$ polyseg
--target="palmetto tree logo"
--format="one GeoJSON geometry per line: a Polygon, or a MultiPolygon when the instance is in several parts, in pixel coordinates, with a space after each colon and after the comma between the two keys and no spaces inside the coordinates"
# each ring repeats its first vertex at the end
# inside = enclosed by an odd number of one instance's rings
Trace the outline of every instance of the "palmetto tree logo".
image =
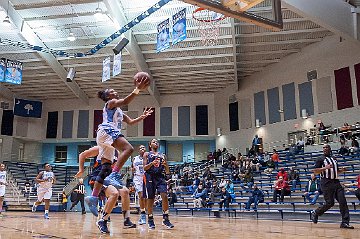
{"type": "Polygon", "coordinates": [[[26,104],[24,107],[25,110],[27,110],[27,114],[29,114],[31,109],[32,110],[33,110],[33,106],[30,104],[26,104]]]}

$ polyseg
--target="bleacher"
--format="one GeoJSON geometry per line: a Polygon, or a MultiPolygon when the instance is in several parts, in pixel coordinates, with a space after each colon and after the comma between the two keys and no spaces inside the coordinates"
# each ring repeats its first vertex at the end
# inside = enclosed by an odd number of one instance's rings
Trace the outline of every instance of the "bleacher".
{"type": "MultiPolygon", "coordinates": [[[[27,179],[31,182],[35,179],[39,172],[43,170],[43,165],[34,163],[22,162],[4,161],[8,171],[12,176],[17,186],[29,203],[29,205],[36,201],[37,197],[35,189],[30,192],[32,193],[25,193],[24,186],[27,179]]],[[[53,195],[51,201],[52,204],[60,204],[59,199],[59,195],[61,195],[63,189],[66,184],[71,181],[74,176],[78,171],[78,167],[74,166],[53,165],[52,169],[55,175],[57,181],[55,185],[53,185],[53,195]]]]}
{"type": "MultiPolygon", "coordinates": [[[[316,205],[310,205],[303,196],[304,190],[312,172],[316,158],[323,154],[320,152],[316,152],[304,153],[290,157],[286,157],[286,152],[279,152],[281,161],[278,166],[279,169],[283,168],[287,169],[292,166],[298,170],[300,175],[300,182],[290,196],[285,196],[284,202],[280,203],[271,202],[273,195],[273,186],[278,171],[276,169],[270,174],[263,173],[264,168],[254,174],[254,180],[265,195],[265,202],[258,205],[257,209],[245,210],[245,206],[251,193],[249,189],[244,189],[240,186],[240,182],[233,182],[236,196],[234,201],[230,205],[228,210],[219,212],[219,204],[217,200],[207,208],[193,208],[193,198],[191,193],[185,192],[178,193],[178,202],[173,205],[172,209],[178,215],[188,215],[215,216],[224,215],[232,217],[237,217],[247,215],[259,217],[260,214],[266,214],[267,216],[284,219],[285,214],[289,217],[302,214],[303,218],[308,218],[310,211],[323,204],[324,202],[322,195],[318,199],[316,205]]],[[[360,155],[342,156],[334,153],[338,160],[340,166],[347,167],[348,171],[340,175],[340,179],[342,183],[355,183],[357,177],[360,173],[360,155]]],[[[360,202],[353,193],[347,193],[346,196],[351,216],[360,217],[360,202]]],[[[231,179],[231,169],[222,168],[220,164],[219,167],[212,167],[210,171],[219,179],[225,176],[226,179],[231,179]]],[[[339,216],[339,207],[337,202],[335,206],[328,211],[328,214],[335,214],[339,216]]],[[[197,164],[196,168],[206,168],[204,166],[197,164]]],[[[213,164],[208,163],[208,165],[213,166],[213,164]]]]}

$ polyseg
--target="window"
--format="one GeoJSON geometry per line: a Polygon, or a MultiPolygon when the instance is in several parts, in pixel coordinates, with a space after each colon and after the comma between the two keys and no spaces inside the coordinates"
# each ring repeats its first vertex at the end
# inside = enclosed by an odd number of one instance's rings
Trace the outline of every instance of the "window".
{"type": "MultiPolygon", "coordinates": [[[[79,162],[79,157],[80,153],[84,152],[84,151],[89,149],[90,147],[91,149],[91,145],[78,145],[78,153],[77,162],[79,162]]],[[[93,160],[92,156],[91,158],[87,158],[86,157],[85,162],[92,162],[92,158],[93,160]]]]}
{"type": "Polygon", "coordinates": [[[67,161],[67,146],[56,146],[55,153],[55,162],[58,163],[66,163],[67,161]]]}

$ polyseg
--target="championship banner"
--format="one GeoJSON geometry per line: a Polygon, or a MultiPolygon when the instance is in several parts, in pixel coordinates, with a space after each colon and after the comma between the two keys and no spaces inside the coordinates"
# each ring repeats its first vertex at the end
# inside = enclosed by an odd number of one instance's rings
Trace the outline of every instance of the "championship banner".
{"type": "Polygon", "coordinates": [[[187,38],[186,31],[186,9],[184,9],[173,15],[172,19],[173,21],[173,26],[172,45],[178,44],[177,43],[182,41],[187,38]]]}
{"type": "Polygon", "coordinates": [[[14,115],[25,117],[28,117],[41,118],[42,110],[42,102],[15,98],[14,101],[14,115]]]}
{"type": "Polygon", "coordinates": [[[6,60],[5,58],[1,58],[0,61],[0,82],[4,82],[5,78],[6,64],[6,60]]]}
{"type": "Polygon", "coordinates": [[[13,84],[17,84],[20,85],[22,81],[22,63],[17,61],[7,60],[6,66],[5,77],[4,83],[5,82],[13,84]]]}
{"type": "Polygon", "coordinates": [[[122,53],[120,52],[119,54],[115,55],[114,54],[113,69],[113,77],[117,76],[117,75],[121,74],[121,61],[122,53]]]}
{"type": "Polygon", "coordinates": [[[169,26],[169,19],[167,19],[159,24],[157,27],[157,53],[161,52],[170,47],[170,43],[169,26]]]}
{"type": "Polygon", "coordinates": [[[110,57],[108,57],[103,60],[103,67],[102,82],[104,82],[110,79],[110,61],[111,63],[110,57]]]}

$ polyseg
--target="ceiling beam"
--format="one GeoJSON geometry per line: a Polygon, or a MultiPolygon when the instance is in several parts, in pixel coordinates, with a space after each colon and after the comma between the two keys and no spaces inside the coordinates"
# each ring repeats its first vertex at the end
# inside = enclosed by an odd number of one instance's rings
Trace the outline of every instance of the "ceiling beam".
{"type": "Polygon", "coordinates": [[[158,58],[148,59],[145,61],[149,63],[156,62],[162,62],[166,61],[170,63],[173,61],[183,61],[187,60],[204,59],[210,59],[227,57],[231,57],[233,56],[232,52],[231,54],[224,54],[208,55],[204,55],[188,56],[176,57],[162,58],[158,58]]]}
{"type": "Polygon", "coordinates": [[[301,33],[305,34],[321,32],[325,32],[330,31],[326,29],[321,27],[317,27],[315,28],[306,29],[292,30],[286,30],[275,32],[261,32],[242,34],[237,34],[236,37],[244,38],[249,37],[254,37],[273,36],[286,35],[293,34],[297,34],[301,33]]]}
{"type": "MultiPolygon", "coordinates": [[[[148,65],[135,37],[134,36],[131,29],[124,33],[126,37],[129,41],[128,45],[125,48],[130,54],[136,66],[139,71],[143,71],[149,73],[152,79],[151,72],[148,65]]],[[[120,2],[116,0],[104,0],[106,7],[109,12],[111,17],[118,22],[120,26],[127,24],[129,20],[125,17],[124,10],[120,2]]],[[[154,79],[151,80],[151,84],[148,88],[148,92],[153,96],[157,104],[160,105],[160,94],[158,90],[154,79]]]]}
{"type": "Polygon", "coordinates": [[[164,66],[151,67],[150,69],[153,70],[157,70],[174,69],[184,69],[179,74],[184,71],[186,71],[186,69],[195,68],[211,67],[220,66],[224,67],[225,66],[233,66],[234,63],[232,62],[226,62],[222,63],[217,63],[199,64],[179,65],[175,65],[169,66],[168,65],[164,66]]]}
{"type": "Polygon", "coordinates": [[[360,32],[360,28],[356,28],[354,24],[354,15],[351,10],[353,6],[343,1],[335,0],[318,0],[314,1],[294,0],[283,0],[284,5],[291,10],[296,13],[302,16],[307,18],[317,24],[343,37],[344,38],[359,44],[359,39],[356,39],[356,37],[360,32]]]}
{"type": "Polygon", "coordinates": [[[19,4],[14,6],[14,9],[17,10],[37,9],[40,8],[53,7],[67,5],[83,4],[92,3],[96,3],[100,1],[98,0],[64,0],[60,1],[53,1],[49,2],[49,1],[35,3],[19,4]]]}
{"type": "MultiPolygon", "coordinates": [[[[12,22],[17,28],[19,32],[25,39],[29,43],[33,45],[40,46],[46,48],[44,44],[39,38],[33,31],[29,25],[24,21],[18,12],[14,9],[12,5],[7,6],[8,0],[0,0],[0,6],[4,8],[4,9],[8,9],[8,13],[10,18],[12,22]]],[[[52,69],[52,70],[56,72],[60,78],[74,94],[76,96],[88,105],[89,100],[87,96],[83,90],[74,82],[76,81],[70,82],[66,81],[67,76],[67,72],[61,64],[57,60],[53,55],[47,53],[39,52],[38,53],[47,63],[52,69]]]]}
{"type": "Polygon", "coordinates": [[[232,31],[232,43],[233,49],[232,56],[233,54],[234,71],[234,79],[237,86],[237,90],[239,90],[239,80],[237,72],[237,63],[236,46],[236,39],[235,30],[234,19],[231,19],[232,31]]]}
{"type": "MultiPolygon", "coordinates": [[[[202,40],[202,38],[200,37],[191,37],[193,38],[188,38],[183,40],[182,42],[192,42],[196,41],[197,42],[202,40]]],[[[139,45],[151,45],[156,44],[156,40],[151,40],[153,41],[146,41],[138,42],[139,45]]],[[[218,38],[218,40],[229,39],[233,38],[232,37],[232,35],[220,35],[218,38]]],[[[171,38],[170,41],[171,42],[172,42],[171,38]]],[[[210,46],[209,48],[211,48],[210,46]]]]}
{"type": "Polygon", "coordinates": [[[322,41],[322,38],[317,38],[313,39],[303,39],[291,40],[283,41],[265,42],[245,43],[242,43],[236,44],[236,46],[241,47],[259,46],[270,45],[283,45],[300,44],[305,43],[309,44],[322,41]]]}

